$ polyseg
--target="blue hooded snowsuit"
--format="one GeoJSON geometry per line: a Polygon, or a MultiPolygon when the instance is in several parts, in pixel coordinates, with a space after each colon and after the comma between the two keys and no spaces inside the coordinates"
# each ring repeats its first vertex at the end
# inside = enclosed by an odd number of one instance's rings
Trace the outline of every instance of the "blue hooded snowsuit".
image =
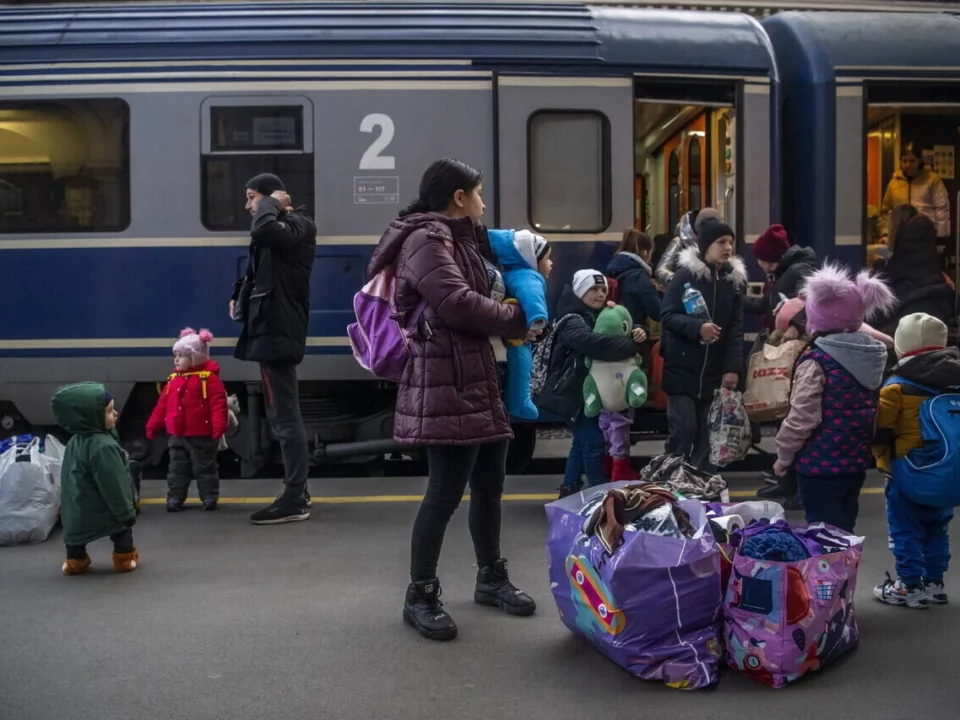
{"type": "MultiPolygon", "coordinates": [[[[490,244],[499,264],[503,267],[503,276],[507,298],[515,298],[523,310],[530,329],[545,329],[548,320],[546,279],[537,270],[538,264],[534,247],[534,235],[528,231],[500,230],[487,230],[490,244]]],[[[507,346],[507,377],[505,393],[505,405],[511,415],[520,419],[538,419],[538,412],[530,397],[530,384],[533,361],[532,349],[528,343],[507,346]]]]}

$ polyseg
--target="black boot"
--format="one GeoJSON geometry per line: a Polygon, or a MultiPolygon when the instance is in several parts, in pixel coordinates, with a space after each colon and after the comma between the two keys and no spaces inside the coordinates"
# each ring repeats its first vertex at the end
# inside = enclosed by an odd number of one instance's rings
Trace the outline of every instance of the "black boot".
{"type": "Polygon", "coordinates": [[[533,614],[536,609],[535,601],[525,593],[515,587],[509,580],[507,569],[507,560],[499,559],[490,567],[481,568],[478,572],[475,593],[475,602],[482,605],[497,607],[507,614],[521,616],[527,616],[533,614]]]}
{"type": "Polygon", "coordinates": [[[453,640],[457,635],[457,627],[450,615],[444,610],[439,599],[441,592],[438,580],[435,578],[411,583],[407,589],[403,611],[403,617],[404,621],[419,631],[421,635],[432,640],[444,641],[453,640]]]}

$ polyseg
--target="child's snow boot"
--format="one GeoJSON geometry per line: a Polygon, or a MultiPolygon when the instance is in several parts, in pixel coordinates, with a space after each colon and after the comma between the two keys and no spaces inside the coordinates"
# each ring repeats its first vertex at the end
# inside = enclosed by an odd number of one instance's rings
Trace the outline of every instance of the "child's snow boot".
{"type": "Polygon", "coordinates": [[[69,576],[76,575],[80,575],[86,572],[91,565],[92,561],[88,554],[83,559],[66,559],[63,564],[62,569],[63,574],[69,576]]]}
{"type": "Polygon", "coordinates": [[[121,573],[131,572],[137,568],[139,559],[138,551],[135,547],[130,553],[119,553],[114,550],[113,557],[113,564],[116,572],[121,573]]]}
{"type": "Polygon", "coordinates": [[[640,479],[640,474],[632,469],[629,458],[612,459],[612,472],[611,479],[613,482],[622,481],[635,481],[640,479]]]}

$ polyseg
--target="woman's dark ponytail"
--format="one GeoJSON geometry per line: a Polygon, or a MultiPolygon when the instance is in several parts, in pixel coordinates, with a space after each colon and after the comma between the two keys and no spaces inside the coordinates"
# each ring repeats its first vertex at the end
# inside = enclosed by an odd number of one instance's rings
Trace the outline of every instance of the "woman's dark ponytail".
{"type": "Polygon", "coordinates": [[[402,218],[412,214],[416,214],[429,212],[428,204],[422,198],[417,198],[409,203],[399,214],[399,217],[402,218]]]}
{"type": "Polygon", "coordinates": [[[463,162],[452,158],[444,158],[434,162],[425,172],[421,180],[418,197],[399,213],[400,218],[413,214],[431,212],[443,212],[447,210],[457,190],[472,192],[482,181],[482,173],[463,162]]]}

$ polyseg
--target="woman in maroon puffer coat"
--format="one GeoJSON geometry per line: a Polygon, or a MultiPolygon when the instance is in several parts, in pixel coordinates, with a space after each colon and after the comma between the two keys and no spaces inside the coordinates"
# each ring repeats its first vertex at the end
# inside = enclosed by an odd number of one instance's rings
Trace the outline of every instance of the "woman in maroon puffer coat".
{"type": "Polygon", "coordinates": [[[514,615],[532,615],[535,602],[511,584],[500,551],[501,502],[507,450],[512,433],[503,403],[491,337],[520,338],[528,331],[521,307],[492,300],[484,256],[491,257],[483,228],[479,225],[484,210],[481,173],[458,160],[442,159],[430,166],[421,180],[419,197],[386,229],[367,269],[371,277],[389,264],[396,267],[396,307],[406,317],[424,298],[427,306],[411,345],[411,354],[399,384],[393,432],[397,443],[425,445],[429,471],[428,487],[413,528],[411,555],[411,583],[407,590],[402,618],[429,639],[451,640],[458,632],[452,618],[441,608],[437,566],[445,530],[464,493],[468,480],[471,488],[469,523],[478,563],[475,601],[514,615]]]}

